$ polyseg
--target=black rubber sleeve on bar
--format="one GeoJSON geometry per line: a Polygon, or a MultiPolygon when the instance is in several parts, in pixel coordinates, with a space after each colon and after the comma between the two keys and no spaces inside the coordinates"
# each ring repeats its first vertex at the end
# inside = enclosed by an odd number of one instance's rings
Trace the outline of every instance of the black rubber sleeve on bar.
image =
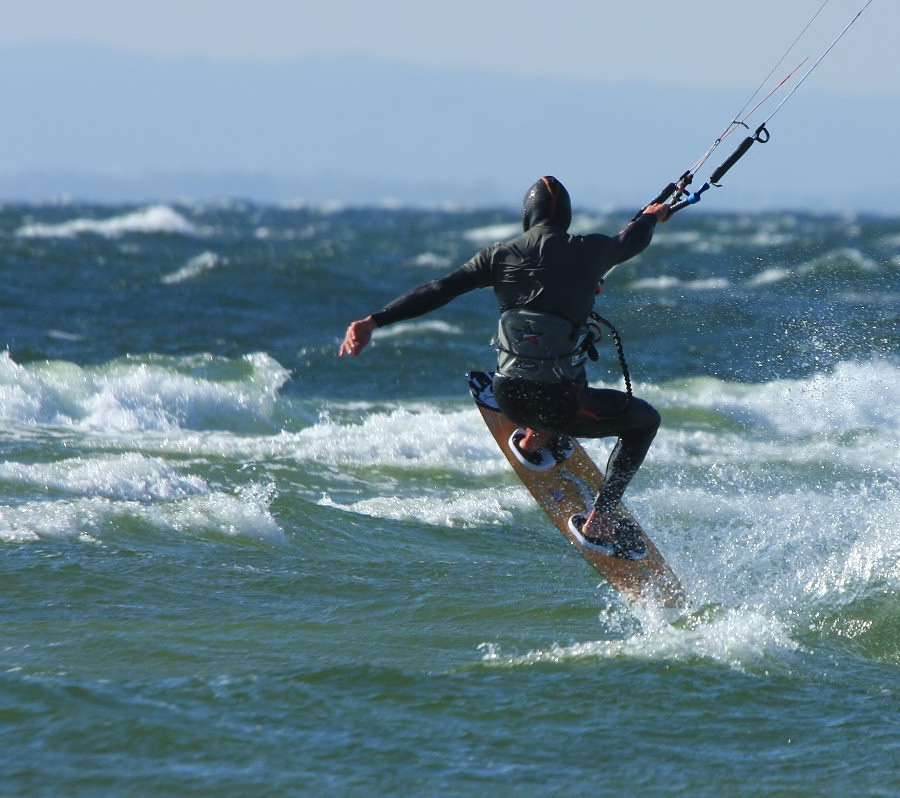
{"type": "Polygon", "coordinates": [[[675,183],[671,182],[664,188],[656,198],[654,198],[650,204],[657,204],[665,202],[675,191],[677,187],[675,183]]]}
{"type": "Polygon", "coordinates": [[[714,171],[710,177],[710,182],[716,186],[721,179],[748,150],[753,144],[757,140],[755,136],[747,136],[734,152],[714,171]]]}
{"type": "MultiPolygon", "coordinates": [[[[677,187],[675,183],[671,181],[649,204],[658,204],[664,202],[676,191],[677,187]]],[[[637,220],[643,213],[643,208],[635,213],[631,220],[633,222],[637,220]]]]}

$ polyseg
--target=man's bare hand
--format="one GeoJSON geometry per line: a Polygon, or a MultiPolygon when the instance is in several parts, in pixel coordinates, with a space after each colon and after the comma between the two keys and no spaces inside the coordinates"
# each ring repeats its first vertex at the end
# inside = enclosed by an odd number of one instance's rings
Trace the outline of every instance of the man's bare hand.
{"type": "Polygon", "coordinates": [[[374,320],[370,316],[364,319],[352,322],[347,329],[345,336],[339,350],[339,356],[342,357],[346,355],[357,356],[369,342],[371,339],[372,332],[377,326],[374,320]]]}
{"type": "Polygon", "coordinates": [[[651,214],[656,216],[658,222],[664,222],[668,221],[670,214],[670,207],[664,203],[652,203],[643,210],[643,214],[651,214]]]}

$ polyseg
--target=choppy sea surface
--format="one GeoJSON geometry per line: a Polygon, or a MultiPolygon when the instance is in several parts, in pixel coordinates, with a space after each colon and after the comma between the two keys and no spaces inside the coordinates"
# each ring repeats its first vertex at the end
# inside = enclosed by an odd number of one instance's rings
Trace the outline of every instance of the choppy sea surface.
{"type": "MultiPolygon", "coordinates": [[[[612,274],[598,308],[622,333],[636,392],[660,409],[664,427],[626,498],[682,580],[692,605],[681,613],[628,602],[610,589],[553,528],[510,471],[467,394],[465,372],[492,366],[496,304],[489,290],[471,293],[427,317],[382,330],[360,359],[339,361],[335,352],[347,324],[519,228],[510,211],[266,207],[247,204],[100,206],[61,204],[0,206],[3,350],[0,361],[0,795],[493,795],[892,796],[900,795],[900,218],[691,211],[660,227],[650,249],[612,274]]],[[[630,213],[577,214],[576,230],[614,232],[630,213]]],[[[598,385],[621,385],[615,353],[608,341],[591,379],[598,385]]],[[[587,445],[602,464],[611,440],[587,445]]]]}

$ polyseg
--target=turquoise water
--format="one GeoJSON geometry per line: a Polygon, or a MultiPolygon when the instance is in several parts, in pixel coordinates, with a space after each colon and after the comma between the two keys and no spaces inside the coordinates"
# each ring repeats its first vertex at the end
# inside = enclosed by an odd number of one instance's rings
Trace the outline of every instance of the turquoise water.
{"type": "MultiPolygon", "coordinates": [[[[0,635],[0,793],[7,795],[850,795],[900,795],[900,553],[898,483],[900,219],[685,212],[659,231],[651,249],[610,277],[600,308],[621,330],[637,392],[661,410],[664,426],[627,499],[687,588],[692,606],[682,613],[629,603],[610,590],[549,523],[508,469],[467,394],[465,371],[490,366],[495,307],[489,292],[474,293],[425,318],[379,331],[373,346],[354,362],[334,357],[346,324],[516,229],[515,212],[280,208],[247,205],[119,207],[61,204],[0,208],[6,351],[0,358],[0,635]]],[[[576,214],[578,228],[613,231],[628,214],[576,214]]],[[[594,382],[620,385],[614,351],[608,341],[594,382]]],[[[611,442],[586,445],[601,463],[611,442]]]]}

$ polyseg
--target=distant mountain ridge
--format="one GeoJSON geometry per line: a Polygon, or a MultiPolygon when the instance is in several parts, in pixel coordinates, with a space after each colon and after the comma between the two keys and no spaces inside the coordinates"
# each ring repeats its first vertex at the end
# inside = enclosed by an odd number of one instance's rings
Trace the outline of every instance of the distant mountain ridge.
{"type": "MultiPolygon", "coordinates": [[[[154,57],[76,44],[0,46],[0,93],[5,111],[0,133],[0,199],[44,200],[62,196],[102,201],[239,197],[253,200],[370,203],[389,200],[409,204],[513,205],[537,174],[555,173],[569,185],[577,204],[594,207],[631,206],[646,200],[684,169],[709,145],[745,98],[739,92],[705,91],[669,86],[521,78],[466,69],[425,67],[365,58],[307,58],[281,63],[154,57]]],[[[708,195],[717,207],[798,207],[869,210],[900,208],[898,185],[889,138],[872,132],[896,129],[899,98],[852,98],[805,86],[771,124],[772,142],[749,155],[726,179],[728,190],[708,195]]],[[[711,160],[710,167],[720,162],[741,139],[735,134],[711,160]]]]}

